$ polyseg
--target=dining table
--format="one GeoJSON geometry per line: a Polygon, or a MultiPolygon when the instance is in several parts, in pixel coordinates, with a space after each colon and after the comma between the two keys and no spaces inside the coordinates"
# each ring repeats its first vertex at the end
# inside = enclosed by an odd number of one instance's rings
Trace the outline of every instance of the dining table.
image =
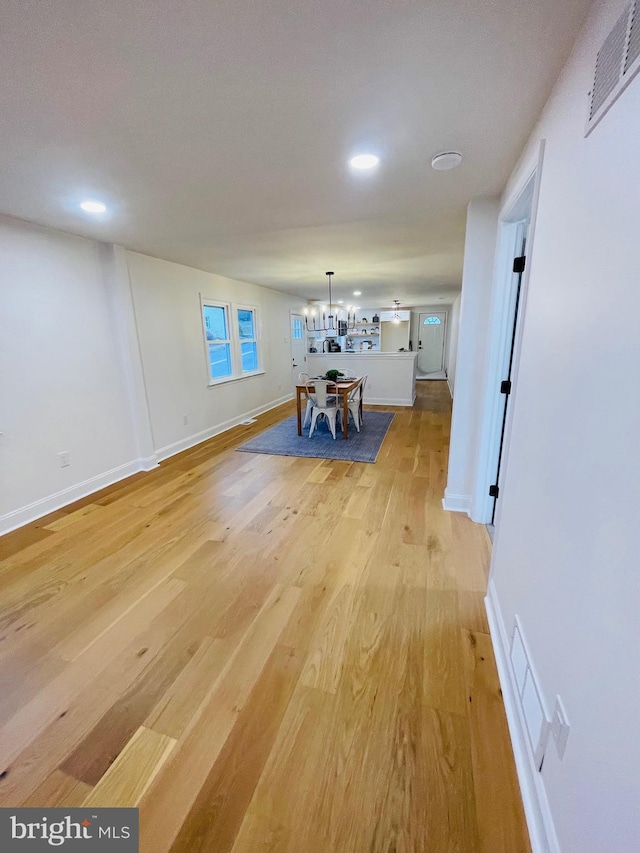
{"type": "MultiPolygon", "coordinates": [[[[352,378],[348,377],[331,383],[327,386],[327,392],[341,397],[343,439],[348,439],[349,410],[348,403],[349,394],[359,385],[360,378],[352,378]]],[[[316,391],[313,385],[313,378],[311,378],[307,384],[302,383],[296,385],[297,423],[298,435],[302,436],[302,400],[307,388],[312,392],[316,391]]],[[[360,420],[362,423],[362,399],[360,399],[360,420]]]]}

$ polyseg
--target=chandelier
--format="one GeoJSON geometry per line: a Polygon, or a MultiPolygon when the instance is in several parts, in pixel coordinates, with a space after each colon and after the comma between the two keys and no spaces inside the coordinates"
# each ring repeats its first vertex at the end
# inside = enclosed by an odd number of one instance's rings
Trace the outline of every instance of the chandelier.
{"type": "Polygon", "coordinates": [[[328,271],[325,273],[328,278],[329,299],[328,308],[328,314],[324,306],[322,306],[322,314],[316,317],[315,309],[311,309],[311,318],[307,314],[307,308],[304,309],[305,315],[305,324],[308,331],[332,333],[334,335],[338,334],[337,318],[333,311],[332,296],[332,281],[333,271],[328,271]]]}

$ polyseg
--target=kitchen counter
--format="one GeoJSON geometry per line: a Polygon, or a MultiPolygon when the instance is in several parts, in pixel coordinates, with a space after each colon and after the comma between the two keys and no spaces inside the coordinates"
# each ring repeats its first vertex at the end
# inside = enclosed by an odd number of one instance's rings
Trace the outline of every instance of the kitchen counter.
{"type": "Polygon", "coordinates": [[[415,400],[416,352],[386,352],[370,351],[352,352],[347,351],[338,353],[307,353],[307,372],[312,376],[318,376],[330,369],[339,369],[348,368],[354,371],[358,377],[368,375],[365,391],[364,402],[371,405],[412,406],[415,400]]]}

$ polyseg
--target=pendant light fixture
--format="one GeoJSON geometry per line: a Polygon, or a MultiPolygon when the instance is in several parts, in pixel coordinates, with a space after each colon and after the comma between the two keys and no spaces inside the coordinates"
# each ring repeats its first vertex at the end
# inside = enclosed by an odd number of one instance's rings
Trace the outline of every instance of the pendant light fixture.
{"type": "Polygon", "coordinates": [[[394,314],[391,320],[391,322],[395,324],[399,324],[401,321],[398,311],[400,303],[398,300],[394,300],[395,309],[394,310],[394,314]]]}
{"type": "Polygon", "coordinates": [[[316,331],[325,332],[331,335],[338,335],[337,320],[333,312],[332,295],[332,281],[333,271],[328,271],[325,273],[329,280],[329,295],[328,314],[326,313],[325,306],[322,306],[322,315],[318,317],[316,323],[316,316],[314,308],[311,312],[311,318],[305,315],[305,322],[307,331],[316,331]]]}

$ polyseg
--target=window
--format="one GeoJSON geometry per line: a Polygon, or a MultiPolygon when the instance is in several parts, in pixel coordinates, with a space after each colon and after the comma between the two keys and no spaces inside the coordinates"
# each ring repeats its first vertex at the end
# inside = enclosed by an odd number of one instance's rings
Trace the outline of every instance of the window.
{"type": "Polygon", "coordinates": [[[232,376],[231,341],[229,335],[228,310],[226,305],[207,303],[203,305],[203,315],[208,354],[210,380],[215,381],[232,376]]]}
{"type": "Polygon", "coordinates": [[[229,381],[260,372],[260,361],[257,311],[254,307],[244,306],[235,306],[202,299],[202,315],[207,357],[209,384],[211,385],[229,381]]]}
{"type": "Polygon", "coordinates": [[[255,310],[248,308],[236,308],[237,315],[238,335],[240,343],[241,365],[242,374],[249,373],[258,371],[258,349],[255,310]]]}
{"type": "Polygon", "coordinates": [[[294,318],[292,324],[293,338],[299,340],[303,338],[303,321],[298,318],[294,318]]]}
{"type": "Polygon", "coordinates": [[[439,325],[441,324],[441,320],[439,317],[435,316],[427,316],[423,322],[424,325],[439,325]]]}

